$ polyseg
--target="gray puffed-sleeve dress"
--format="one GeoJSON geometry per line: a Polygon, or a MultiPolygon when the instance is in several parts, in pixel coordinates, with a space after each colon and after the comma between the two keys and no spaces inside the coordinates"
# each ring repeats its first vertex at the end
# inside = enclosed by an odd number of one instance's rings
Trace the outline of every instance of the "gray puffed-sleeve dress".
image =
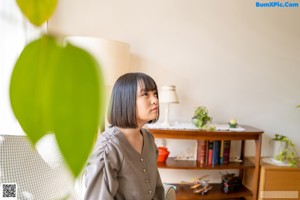
{"type": "Polygon", "coordinates": [[[144,141],[142,152],[141,154],[134,149],[130,144],[123,133],[120,132],[116,127],[112,127],[103,133],[98,139],[85,171],[85,177],[86,191],[84,199],[87,200],[164,200],[164,189],[157,167],[157,149],[152,134],[145,129],[141,131],[143,135],[144,141]]]}

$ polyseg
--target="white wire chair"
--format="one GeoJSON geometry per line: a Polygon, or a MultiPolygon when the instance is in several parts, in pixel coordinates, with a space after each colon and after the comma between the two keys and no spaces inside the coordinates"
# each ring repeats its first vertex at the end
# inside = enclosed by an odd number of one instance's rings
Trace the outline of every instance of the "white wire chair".
{"type": "MultiPolygon", "coordinates": [[[[56,163],[55,167],[51,166],[43,159],[35,148],[30,143],[26,136],[14,135],[0,135],[0,184],[12,183],[17,185],[17,200],[51,200],[55,199],[82,200],[85,190],[83,175],[79,176],[76,181],[70,176],[69,172],[62,163],[56,163]]],[[[164,184],[165,190],[165,200],[176,200],[175,186],[164,184]]],[[[45,147],[47,149],[46,153],[51,154],[51,150],[49,150],[49,146],[45,147]]],[[[0,199],[2,199],[2,194],[0,194],[0,199]]],[[[54,155],[50,155],[49,157],[54,157],[54,155]]]]}
{"type": "MultiPolygon", "coordinates": [[[[45,162],[37,151],[28,140],[26,136],[14,135],[0,135],[0,184],[11,183],[17,184],[17,200],[37,200],[60,199],[67,196],[72,199],[78,199],[74,189],[74,180],[69,174],[68,170],[62,165],[59,165],[54,169],[45,162]]],[[[0,199],[2,199],[2,194],[0,194],[0,199]]]]}

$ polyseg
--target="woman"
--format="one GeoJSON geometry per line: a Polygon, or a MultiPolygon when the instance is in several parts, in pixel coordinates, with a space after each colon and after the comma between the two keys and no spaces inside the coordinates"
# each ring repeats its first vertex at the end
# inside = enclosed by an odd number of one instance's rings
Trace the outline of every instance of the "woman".
{"type": "Polygon", "coordinates": [[[89,160],[85,175],[85,181],[87,189],[85,195],[85,200],[164,200],[164,190],[159,173],[157,169],[157,149],[152,134],[146,130],[142,128],[145,124],[155,122],[159,116],[159,109],[157,87],[153,79],[148,75],[141,73],[127,73],[119,78],[116,82],[113,88],[109,108],[108,120],[111,125],[110,128],[100,135],[97,141],[93,152],[89,160]]]}

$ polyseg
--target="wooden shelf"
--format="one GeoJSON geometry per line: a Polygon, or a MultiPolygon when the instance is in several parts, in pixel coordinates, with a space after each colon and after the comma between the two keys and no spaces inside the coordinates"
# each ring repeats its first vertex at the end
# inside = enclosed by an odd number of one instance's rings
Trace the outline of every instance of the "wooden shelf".
{"type": "Polygon", "coordinates": [[[173,157],[169,157],[166,162],[163,163],[157,162],[158,168],[177,169],[200,170],[199,169],[217,170],[228,169],[237,169],[254,168],[255,166],[253,162],[252,162],[247,158],[244,159],[244,162],[240,163],[235,162],[231,162],[228,164],[210,165],[204,164],[200,164],[200,163],[196,161],[182,160],[175,160],[175,158],[173,157]]]}
{"type": "Polygon", "coordinates": [[[244,186],[242,184],[241,186],[238,190],[232,193],[227,194],[222,192],[222,185],[220,184],[210,184],[214,187],[205,195],[204,195],[193,193],[193,191],[188,184],[170,184],[176,186],[176,200],[198,200],[203,199],[207,200],[214,199],[231,199],[245,197],[252,197],[252,192],[244,186]]]}
{"type": "Polygon", "coordinates": [[[241,132],[225,131],[214,131],[202,130],[178,129],[149,129],[155,138],[161,138],[178,139],[182,139],[203,140],[254,140],[258,139],[259,135],[263,134],[263,131],[249,126],[244,125],[240,125],[247,130],[241,132]]]}
{"type": "Polygon", "coordinates": [[[239,177],[242,181],[244,172],[248,169],[253,170],[249,187],[251,191],[244,186],[243,186],[237,191],[231,194],[226,194],[221,191],[221,184],[213,184],[213,189],[205,195],[195,194],[193,192],[188,185],[175,184],[177,188],[176,194],[177,200],[184,200],[191,199],[195,200],[202,199],[227,199],[244,198],[257,200],[258,194],[258,188],[259,172],[260,162],[261,144],[263,131],[246,125],[240,125],[246,130],[241,132],[223,131],[181,129],[154,128],[149,130],[155,138],[177,139],[200,140],[241,140],[241,153],[240,158],[244,161],[241,163],[233,163],[217,165],[209,165],[201,164],[195,161],[176,160],[173,158],[168,158],[165,163],[158,163],[158,168],[171,169],[200,170],[200,169],[209,170],[235,169],[239,170],[239,177]],[[245,153],[245,140],[253,140],[255,143],[255,156],[251,159],[244,157],[245,153]]]}

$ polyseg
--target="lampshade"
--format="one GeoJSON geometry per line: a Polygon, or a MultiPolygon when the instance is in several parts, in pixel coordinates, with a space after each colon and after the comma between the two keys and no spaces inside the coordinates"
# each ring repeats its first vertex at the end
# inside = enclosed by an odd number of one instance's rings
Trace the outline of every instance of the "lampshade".
{"type": "Polygon", "coordinates": [[[159,102],[162,103],[179,103],[179,101],[176,93],[175,86],[173,85],[165,85],[167,86],[162,86],[160,91],[159,94],[159,102]]]}
{"type": "Polygon", "coordinates": [[[171,124],[168,119],[169,111],[169,104],[172,103],[179,103],[179,101],[176,93],[175,86],[173,85],[165,85],[167,86],[162,86],[160,91],[159,94],[159,101],[160,103],[164,103],[166,104],[165,111],[165,120],[162,125],[165,126],[171,126],[171,124]]]}
{"type": "Polygon", "coordinates": [[[129,60],[130,56],[129,49],[129,45],[126,43],[118,41],[100,38],[94,37],[72,36],[67,36],[65,40],[75,45],[84,49],[93,55],[100,65],[104,76],[106,86],[112,86],[119,77],[125,73],[129,72],[129,60]]]}

